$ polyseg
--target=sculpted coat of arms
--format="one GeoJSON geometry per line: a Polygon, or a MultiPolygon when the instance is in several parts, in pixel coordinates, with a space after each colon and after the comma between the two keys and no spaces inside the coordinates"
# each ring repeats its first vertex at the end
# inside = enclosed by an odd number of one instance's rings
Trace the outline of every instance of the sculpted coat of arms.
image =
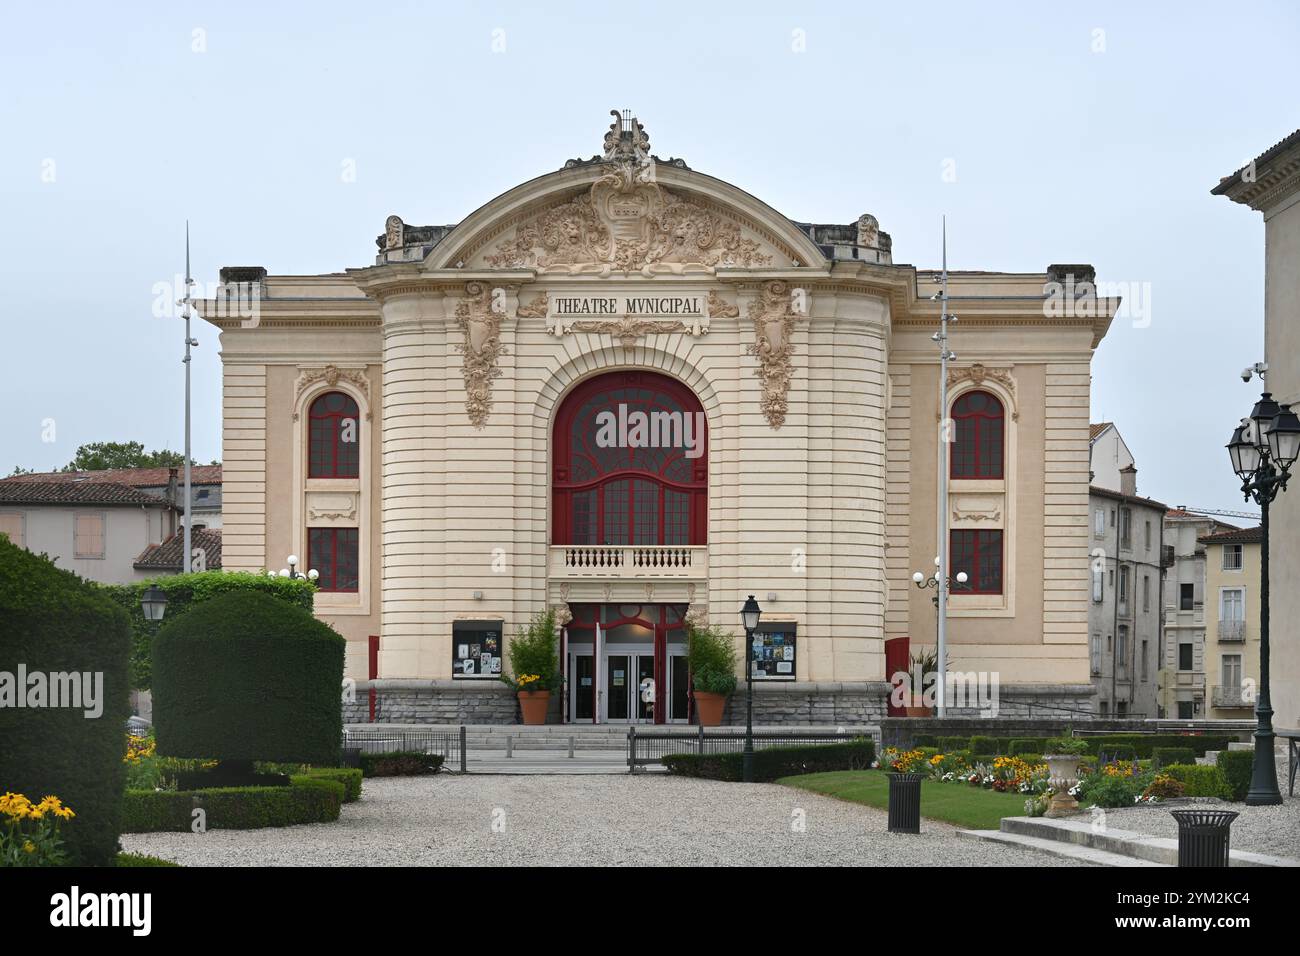
{"type": "Polygon", "coordinates": [[[641,124],[612,110],[615,120],[605,138],[604,171],[586,192],[517,227],[515,237],[498,245],[485,261],[493,268],[535,268],[542,272],[611,274],[640,272],[646,275],[768,265],[771,259],[756,241],[744,237],[738,224],[720,216],[696,200],[665,189],[655,181],[655,162],[649,153],[649,141],[641,124]]]}

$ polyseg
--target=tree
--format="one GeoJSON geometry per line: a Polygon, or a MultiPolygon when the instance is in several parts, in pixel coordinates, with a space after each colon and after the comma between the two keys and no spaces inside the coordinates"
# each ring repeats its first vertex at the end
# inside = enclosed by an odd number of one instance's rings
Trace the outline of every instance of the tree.
{"type": "Polygon", "coordinates": [[[141,442],[97,442],[80,445],[72,461],[62,471],[93,471],[113,469],[167,467],[181,467],[185,459],[182,453],[166,450],[146,452],[141,442]]]}

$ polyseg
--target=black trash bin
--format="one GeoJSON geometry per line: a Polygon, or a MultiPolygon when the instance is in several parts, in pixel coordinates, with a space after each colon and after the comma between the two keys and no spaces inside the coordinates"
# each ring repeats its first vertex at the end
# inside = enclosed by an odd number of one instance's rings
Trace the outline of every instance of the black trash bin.
{"type": "Polygon", "coordinates": [[[919,834],[920,830],[920,808],[921,784],[926,775],[918,773],[889,773],[888,832],[919,834]]]}
{"type": "Polygon", "coordinates": [[[1170,811],[1178,826],[1178,867],[1226,867],[1230,865],[1230,826],[1239,814],[1235,811],[1183,809],[1170,811]]]}

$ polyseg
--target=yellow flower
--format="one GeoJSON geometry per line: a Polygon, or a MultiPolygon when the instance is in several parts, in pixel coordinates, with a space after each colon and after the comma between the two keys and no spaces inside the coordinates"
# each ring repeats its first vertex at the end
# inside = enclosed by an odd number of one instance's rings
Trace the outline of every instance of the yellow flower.
{"type": "Polygon", "coordinates": [[[29,840],[24,842],[23,847],[24,852],[31,854],[35,852],[36,848],[35,844],[29,840]]]}

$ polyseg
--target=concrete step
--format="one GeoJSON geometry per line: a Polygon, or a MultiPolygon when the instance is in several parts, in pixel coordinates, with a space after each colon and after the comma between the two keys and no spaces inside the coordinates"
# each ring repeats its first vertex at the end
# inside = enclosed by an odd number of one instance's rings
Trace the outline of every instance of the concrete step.
{"type": "MultiPolygon", "coordinates": [[[[1076,818],[1008,817],[1001,820],[1001,832],[1071,844],[1167,866],[1177,866],[1177,839],[1154,837],[1143,833],[1107,826],[1103,819],[1095,826],[1091,815],[1082,815],[1076,818]]],[[[1232,849],[1230,855],[1230,866],[1246,866],[1291,867],[1300,866],[1300,862],[1282,857],[1232,849]]]]}
{"type": "Polygon", "coordinates": [[[1253,741],[1248,742],[1238,741],[1230,741],[1228,744],[1228,751],[1249,751],[1254,749],[1253,741]]]}
{"type": "Polygon", "coordinates": [[[1031,849],[1058,857],[1074,860],[1082,864],[1115,867],[1164,867],[1168,864],[1155,862],[1057,840],[993,830],[974,831],[962,830],[958,832],[963,836],[1031,849]]]}

